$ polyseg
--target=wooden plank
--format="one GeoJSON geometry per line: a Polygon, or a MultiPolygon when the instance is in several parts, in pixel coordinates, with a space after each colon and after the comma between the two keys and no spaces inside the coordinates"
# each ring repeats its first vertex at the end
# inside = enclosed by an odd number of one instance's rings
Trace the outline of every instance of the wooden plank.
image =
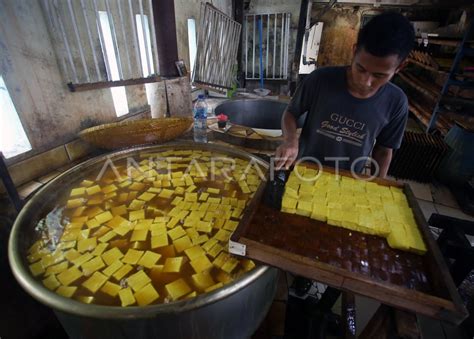
{"type": "Polygon", "coordinates": [[[78,92],[92,90],[121,86],[125,86],[141,84],[158,82],[162,80],[161,76],[151,76],[153,77],[144,78],[123,80],[113,81],[107,81],[91,83],[76,84],[70,83],[67,84],[70,91],[73,92],[78,92]]]}
{"type": "Polygon", "coordinates": [[[181,77],[171,80],[167,80],[165,84],[169,107],[169,110],[171,117],[188,117],[192,116],[192,106],[191,87],[188,77],[181,77]]]}

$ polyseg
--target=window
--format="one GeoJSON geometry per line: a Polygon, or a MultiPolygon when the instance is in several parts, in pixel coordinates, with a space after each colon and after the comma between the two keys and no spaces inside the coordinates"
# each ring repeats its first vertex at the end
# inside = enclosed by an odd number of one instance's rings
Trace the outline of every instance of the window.
{"type": "Polygon", "coordinates": [[[0,76],[0,149],[6,158],[10,158],[19,154],[23,153],[32,149],[29,141],[24,130],[8,91],[2,76],[0,76]]]}
{"type": "Polygon", "coordinates": [[[142,19],[141,15],[137,14],[136,17],[136,26],[138,38],[140,54],[141,64],[142,65],[143,77],[147,77],[154,74],[153,58],[151,46],[150,31],[149,29],[148,18],[145,14],[143,17],[144,21],[142,25],[142,19]],[[145,38],[144,35],[144,30],[145,32],[145,38]]]}
{"type": "MultiPolygon", "coordinates": [[[[110,72],[112,82],[120,79],[115,50],[112,38],[112,33],[110,27],[109,20],[107,12],[103,11],[99,11],[100,21],[101,26],[103,34],[103,39],[102,46],[104,55],[107,59],[109,67],[108,72],[110,72]]],[[[129,112],[128,104],[125,87],[121,86],[122,87],[116,87],[110,88],[113,100],[116,113],[118,117],[125,115],[129,112]]]]}
{"type": "Polygon", "coordinates": [[[191,18],[187,20],[188,28],[188,38],[189,50],[190,70],[191,80],[192,78],[196,55],[197,46],[196,39],[196,32],[195,19],[191,18]]]}

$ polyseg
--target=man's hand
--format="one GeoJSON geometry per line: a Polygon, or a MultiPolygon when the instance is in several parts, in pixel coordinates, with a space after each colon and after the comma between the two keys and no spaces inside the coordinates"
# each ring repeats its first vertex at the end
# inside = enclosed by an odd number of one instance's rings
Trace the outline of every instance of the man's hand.
{"type": "Polygon", "coordinates": [[[377,163],[379,167],[379,171],[378,176],[382,178],[386,178],[390,164],[391,163],[392,155],[393,150],[389,148],[375,144],[374,148],[372,151],[372,157],[377,163]]]}
{"type": "Polygon", "coordinates": [[[284,167],[284,168],[288,169],[293,163],[295,161],[298,154],[298,140],[292,141],[286,141],[277,148],[275,156],[277,160],[275,164],[276,170],[279,170],[284,167]]]}

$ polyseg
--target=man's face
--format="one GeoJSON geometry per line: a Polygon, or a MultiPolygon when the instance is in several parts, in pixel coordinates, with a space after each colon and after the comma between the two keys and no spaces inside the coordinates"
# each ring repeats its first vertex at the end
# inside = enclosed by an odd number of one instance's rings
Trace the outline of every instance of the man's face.
{"type": "Polygon", "coordinates": [[[368,53],[363,47],[358,50],[354,46],[354,54],[349,76],[349,90],[358,97],[365,98],[369,97],[376,93],[378,89],[388,82],[402,67],[399,57],[396,55],[392,55],[385,57],[378,57],[368,53]]]}

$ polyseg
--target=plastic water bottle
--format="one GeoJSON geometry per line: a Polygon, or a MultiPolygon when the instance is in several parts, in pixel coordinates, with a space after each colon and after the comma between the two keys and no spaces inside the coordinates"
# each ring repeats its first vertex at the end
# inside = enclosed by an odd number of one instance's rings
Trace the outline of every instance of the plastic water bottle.
{"type": "Polygon", "coordinates": [[[194,141],[196,142],[207,143],[207,113],[208,107],[206,103],[204,95],[199,95],[197,100],[194,106],[194,141]]]}

